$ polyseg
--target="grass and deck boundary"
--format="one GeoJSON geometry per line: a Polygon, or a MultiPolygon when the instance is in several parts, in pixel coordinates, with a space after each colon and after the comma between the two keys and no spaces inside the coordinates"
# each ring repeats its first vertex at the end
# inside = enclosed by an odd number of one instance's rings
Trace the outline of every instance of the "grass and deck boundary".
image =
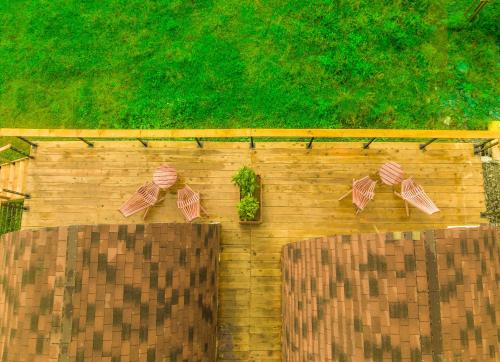
{"type": "MultiPolygon", "coordinates": [[[[491,126],[489,130],[429,130],[387,129],[259,129],[253,128],[231,129],[156,129],[152,130],[136,129],[40,129],[0,128],[0,137],[15,137],[27,146],[36,147],[35,140],[65,140],[78,139],[90,147],[94,147],[93,140],[112,140],[117,141],[134,139],[141,143],[144,147],[148,147],[148,140],[162,140],[195,141],[198,147],[202,149],[204,140],[219,141],[249,141],[251,148],[255,148],[255,143],[257,139],[264,141],[283,141],[288,140],[303,141],[307,149],[312,148],[313,142],[330,141],[363,141],[363,148],[367,150],[374,141],[407,141],[424,142],[419,144],[419,149],[423,151],[432,143],[439,141],[469,142],[474,143],[474,154],[482,154],[487,150],[498,145],[500,137],[500,129],[491,126]]],[[[16,151],[23,156],[32,157],[22,151],[16,151]]]]}

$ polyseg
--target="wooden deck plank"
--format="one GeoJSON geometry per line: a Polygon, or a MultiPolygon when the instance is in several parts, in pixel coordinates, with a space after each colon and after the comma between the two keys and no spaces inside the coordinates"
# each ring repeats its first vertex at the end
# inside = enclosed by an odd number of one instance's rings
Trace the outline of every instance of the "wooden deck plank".
{"type": "Polygon", "coordinates": [[[15,186],[15,180],[17,165],[12,163],[8,166],[8,173],[9,175],[6,188],[10,190],[14,190],[15,186]]]}
{"type": "MultiPolygon", "coordinates": [[[[373,143],[368,150],[361,150],[361,143],[316,143],[309,152],[301,142],[257,143],[256,150],[250,150],[247,143],[207,142],[202,150],[193,142],[169,142],[151,141],[146,149],[137,142],[98,141],[92,150],[77,142],[40,142],[26,175],[26,189],[33,197],[25,202],[31,209],[23,215],[23,228],[90,223],[112,223],[143,222],[140,214],[125,220],[117,210],[124,200],[142,183],[148,180],[155,167],[167,163],[177,168],[182,181],[201,192],[202,202],[210,216],[202,221],[218,221],[222,223],[219,288],[219,360],[280,361],[281,295],[280,250],[286,243],[310,237],[339,233],[418,230],[452,225],[477,224],[483,221],[479,216],[485,205],[480,158],[473,156],[472,144],[454,143],[433,143],[426,152],[419,151],[417,143],[373,143]],[[352,179],[376,171],[380,164],[389,160],[400,162],[407,173],[413,175],[441,209],[440,213],[430,216],[413,209],[410,218],[406,217],[403,202],[394,196],[390,187],[378,187],[375,198],[364,212],[356,216],[349,199],[338,202],[337,198],[348,189],[352,179]],[[243,226],[238,223],[236,207],[239,195],[230,178],[241,165],[251,165],[263,176],[263,224],[256,226],[243,226]]],[[[148,222],[184,222],[175,205],[175,193],[168,193],[164,202],[152,209],[148,222]]]]}
{"type": "Polygon", "coordinates": [[[18,192],[23,192],[25,183],[26,174],[27,160],[21,160],[17,162],[18,166],[18,169],[16,177],[17,178],[16,182],[16,186],[15,190],[18,192]]]}

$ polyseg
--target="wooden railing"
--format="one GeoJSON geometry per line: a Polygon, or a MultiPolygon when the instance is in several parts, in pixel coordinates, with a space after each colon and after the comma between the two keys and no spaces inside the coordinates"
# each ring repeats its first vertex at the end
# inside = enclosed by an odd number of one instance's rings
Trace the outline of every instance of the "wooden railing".
{"type": "Polygon", "coordinates": [[[138,138],[142,139],[155,138],[230,138],[251,137],[290,138],[298,137],[335,138],[400,138],[413,139],[417,138],[426,139],[436,138],[441,139],[484,139],[500,137],[500,130],[420,130],[398,129],[252,129],[248,128],[236,129],[161,129],[152,130],[132,129],[33,129],[11,128],[0,128],[0,136],[23,137],[26,141],[27,137],[60,138],[138,138]]]}
{"type": "MultiPolygon", "coordinates": [[[[3,152],[10,150],[27,158],[34,158],[22,150],[19,149],[15,147],[10,144],[8,144],[1,147],[0,148],[0,153],[3,152]]],[[[32,147],[36,147],[36,144],[33,143],[25,139],[22,138],[24,137],[18,137],[22,140],[32,145],[32,147]]]]}
{"type": "Polygon", "coordinates": [[[148,147],[147,139],[194,139],[199,147],[203,147],[202,139],[249,139],[251,148],[255,148],[255,138],[308,138],[306,148],[312,148],[313,141],[319,139],[333,139],[337,138],[344,139],[365,139],[369,141],[363,144],[363,148],[368,149],[370,144],[378,139],[407,140],[428,140],[419,146],[422,152],[432,143],[438,140],[468,140],[476,143],[475,152],[479,154],[485,150],[497,145],[500,137],[500,129],[493,128],[489,130],[419,130],[397,129],[256,129],[252,128],[232,129],[159,129],[153,130],[131,129],[33,129],[11,128],[0,128],[0,136],[16,137],[34,147],[38,144],[32,138],[56,139],[69,138],[79,139],[90,147],[94,145],[91,140],[108,139],[114,140],[129,139],[137,139],[144,147],[148,147]]]}

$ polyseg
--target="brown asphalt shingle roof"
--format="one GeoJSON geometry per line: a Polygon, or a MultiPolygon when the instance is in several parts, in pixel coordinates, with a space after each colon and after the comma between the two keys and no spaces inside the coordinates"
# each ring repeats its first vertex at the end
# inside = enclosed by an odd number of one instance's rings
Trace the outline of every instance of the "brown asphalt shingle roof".
{"type": "Polygon", "coordinates": [[[0,353],[4,361],[58,360],[146,361],[167,360],[212,361],[215,357],[216,342],[218,249],[221,225],[151,224],[147,225],[111,225],[66,227],[16,232],[2,236],[0,240],[0,353]]]}
{"type": "Polygon", "coordinates": [[[494,360],[500,358],[499,344],[500,332],[497,326],[500,319],[500,249],[498,231],[492,225],[472,229],[466,228],[429,231],[379,234],[339,235],[302,241],[286,245],[282,252],[283,298],[283,326],[282,341],[284,361],[378,360],[409,361],[432,360],[432,356],[440,356],[447,361],[459,357],[463,359],[494,360]]]}

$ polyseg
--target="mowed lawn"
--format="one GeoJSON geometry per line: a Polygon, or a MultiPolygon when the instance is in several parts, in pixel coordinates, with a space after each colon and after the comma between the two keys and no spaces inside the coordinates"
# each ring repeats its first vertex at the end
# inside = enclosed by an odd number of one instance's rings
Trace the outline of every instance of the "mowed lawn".
{"type": "Polygon", "coordinates": [[[443,1],[439,0],[325,0],[321,1],[173,0],[169,1],[135,0],[80,1],[72,0],[1,0],[0,5],[0,127],[148,128],[329,127],[463,128],[481,129],[498,116],[498,49],[496,42],[499,34],[493,4],[488,4],[477,21],[469,24],[462,15],[472,0],[443,1]]]}

